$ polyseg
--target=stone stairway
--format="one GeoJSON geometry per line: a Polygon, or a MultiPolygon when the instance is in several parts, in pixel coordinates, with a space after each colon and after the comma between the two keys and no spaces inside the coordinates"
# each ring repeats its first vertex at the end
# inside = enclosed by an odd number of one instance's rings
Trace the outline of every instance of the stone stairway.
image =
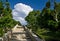
{"type": "Polygon", "coordinates": [[[24,32],[24,28],[21,27],[17,28],[18,27],[12,29],[12,39],[11,37],[9,41],[31,41],[30,37],[29,36],[25,30],[24,32]]]}

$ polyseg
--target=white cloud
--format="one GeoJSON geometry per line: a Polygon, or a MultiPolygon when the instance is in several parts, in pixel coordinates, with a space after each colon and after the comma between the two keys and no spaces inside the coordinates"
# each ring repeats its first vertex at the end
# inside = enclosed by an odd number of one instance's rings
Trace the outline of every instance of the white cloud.
{"type": "Polygon", "coordinates": [[[34,11],[32,10],[34,9],[29,6],[22,3],[19,3],[15,5],[13,10],[12,11],[13,19],[17,20],[15,21],[21,21],[19,22],[23,25],[27,24],[24,18],[30,13],[28,12],[34,11]]]}

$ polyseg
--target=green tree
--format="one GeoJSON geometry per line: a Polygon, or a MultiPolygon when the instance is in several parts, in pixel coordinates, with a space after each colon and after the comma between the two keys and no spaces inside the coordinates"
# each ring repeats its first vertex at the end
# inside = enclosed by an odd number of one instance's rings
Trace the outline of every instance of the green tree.
{"type": "Polygon", "coordinates": [[[0,19],[3,15],[3,12],[4,8],[2,0],[0,0],[0,19]]]}
{"type": "Polygon", "coordinates": [[[32,30],[36,30],[37,26],[37,18],[36,20],[37,17],[40,13],[39,9],[38,11],[34,11],[30,12],[28,16],[27,15],[26,20],[28,24],[28,25],[32,30]]]}
{"type": "Polygon", "coordinates": [[[15,21],[12,16],[11,11],[12,13],[12,8],[11,10],[10,5],[8,1],[8,0],[5,1],[5,2],[2,0],[0,0],[0,28],[4,29],[1,31],[3,32],[3,30],[6,32],[8,31],[6,30],[13,28],[16,24],[19,24],[19,22],[15,21]],[[8,28],[9,29],[7,29],[7,28],[8,28]]]}
{"type": "Polygon", "coordinates": [[[51,8],[51,4],[50,0],[46,3],[46,5],[41,12],[41,14],[39,10],[39,12],[35,11],[30,12],[28,16],[26,17],[26,21],[29,23],[27,24],[30,28],[31,27],[32,30],[36,32],[34,33],[38,33],[37,34],[45,39],[47,39],[47,41],[53,41],[54,40],[59,41],[60,39],[59,40],[60,36],[59,38],[60,34],[59,36],[60,32],[60,10],[59,6],[60,8],[60,3],[58,3],[54,1],[54,5],[52,6],[54,6],[52,10],[51,8]],[[39,30],[34,30],[37,29],[39,30]]]}

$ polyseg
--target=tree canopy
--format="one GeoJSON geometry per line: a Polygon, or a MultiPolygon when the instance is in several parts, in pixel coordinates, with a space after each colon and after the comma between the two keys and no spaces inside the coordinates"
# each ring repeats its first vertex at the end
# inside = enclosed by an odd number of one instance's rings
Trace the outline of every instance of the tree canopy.
{"type": "MultiPolygon", "coordinates": [[[[4,29],[8,28],[9,29],[13,28],[16,24],[19,24],[19,22],[15,21],[12,16],[11,11],[12,13],[12,8],[11,10],[10,5],[8,1],[9,0],[2,1],[4,0],[0,0],[0,29],[3,28],[4,29]]],[[[2,31],[3,33],[3,30],[2,31]]],[[[1,32],[0,31],[0,33],[1,33],[1,32]]]]}
{"type": "MultiPolygon", "coordinates": [[[[60,35],[59,35],[59,32],[60,32],[60,3],[58,3],[54,0],[53,4],[54,2],[53,9],[51,9],[51,3],[50,0],[46,3],[46,5],[41,12],[36,10],[36,11],[33,11],[29,13],[29,15],[26,17],[26,20],[28,22],[27,27],[30,27],[32,30],[35,31],[35,33],[38,33],[38,36],[40,34],[41,35],[42,34],[42,35],[45,35],[47,33],[48,34],[47,36],[50,36],[50,37],[47,37],[52,39],[52,37],[54,37],[53,39],[55,40],[55,39],[57,39],[57,41],[59,40],[60,37],[59,37],[60,35]],[[53,33],[55,33],[55,38],[54,36],[53,33]],[[50,36],[50,34],[53,35],[53,36],[50,36]],[[45,29],[45,30],[42,30],[42,29],[45,29]],[[42,32],[42,31],[44,31],[42,32]],[[47,31],[45,32],[45,31],[47,31]],[[49,34],[49,33],[51,33],[49,34]],[[42,31],[41,31],[42,30],[42,31]],[[44,33],[44,34],[43,33],[44,33]],[[58,37],[58,38],[57,37],[58,37]]],[[[51,40],[51,41],[53,41],[51,40]]],[[[49,41],[49,40],[48,40],[49,41]]]]}

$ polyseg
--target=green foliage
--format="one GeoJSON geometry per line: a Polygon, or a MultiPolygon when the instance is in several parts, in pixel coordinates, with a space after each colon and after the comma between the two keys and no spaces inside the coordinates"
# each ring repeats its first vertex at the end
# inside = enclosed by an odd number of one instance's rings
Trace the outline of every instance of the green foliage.
{"type": "Polygon", "coordinates": [[[3,28],[0,28],[0,36],[1,38],[4,34],[3,28]]]}
{"type": "Polygon", "coordinates": [[[45,39],[47,41],[60,41],[60,32],[58,31],[55,32],[47,30],[48,29],[38,29],[36,33],[43,39],[45,39]]]}
{"type": "Polygon", "coordinates": [[[32,28],[32,32],[33,31],[39,35],[41,37],[47,41],[60,41],[60,3],[58,3],[54,2],[54,3],[53,7],[54,5],[53,9],[50,8],[51,6],[50,0],[46,3],[46,8],[45,6],[41,12],[40,11],[38,12],[39,11],[34,11],[30,12],[28,16],[26,17],[27,23],[28,21],[27,28],[28,26],[31,30],[32,28]]]}
{"type": "Polygon", "coordinates": [[[26,20],[28,21],[28,27],[32,28],[33,30],[36,30],[37,27],[37,22],[36,19],[38,15],[40,14],[40,11],[38,10],[37,11],[33,11],[29,13],[29,15],[26,17],[26,20]],[[33,27],[33,28],[32,27],[33,27]]]}
{"type": "Polygon", "coordinates": [[[16,24],[19,24],[19,22],[15,21],[12,17],[11,11],[12,11],[9,4],[8,0],[5,1],[7,2],[2,1],[0,1],[0,36],[3,36],[4,33],[8,31],[6,30],[13,28],[16,24]],[[4,4],[2,3],[4,2],[4,4]],[[9,29],[7,29],[7,28],[8,28],[9,29]],[[3,32],[3,30],[4,30],[4,31],[3,32]]]}

